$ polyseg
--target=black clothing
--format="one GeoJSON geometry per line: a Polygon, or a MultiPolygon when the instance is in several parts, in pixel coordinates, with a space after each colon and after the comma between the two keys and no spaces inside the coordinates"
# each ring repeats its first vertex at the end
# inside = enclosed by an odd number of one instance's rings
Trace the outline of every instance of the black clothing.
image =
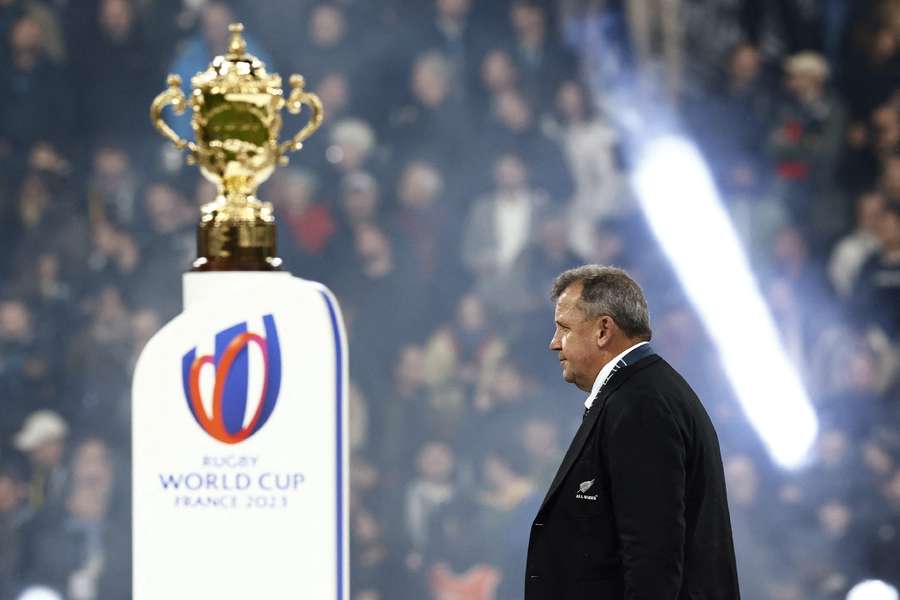
{"type": "Polygon", "coordinates": [[[652,354],[618,370],[600,390],[575,437],[535,519],[529,545],[524,600],[612,599],[693,600],[736,600],[740,598],[722,462],[717,435],[704,407],[683,378],[661,358],[652,354]]]}

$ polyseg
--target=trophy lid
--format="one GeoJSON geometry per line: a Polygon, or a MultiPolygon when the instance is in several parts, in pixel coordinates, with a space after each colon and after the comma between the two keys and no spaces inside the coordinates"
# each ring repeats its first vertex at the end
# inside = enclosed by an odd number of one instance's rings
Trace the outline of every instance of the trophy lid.
{"type": "Polygon", "coordinates": [[[245,27],[240,22],[228,25],[231,36],[228,53],[216,56],[205,71],[199,73],[190,80],[193,88],[217,93],[232,92],[250,93],[264,91],[281,95],[281,77],[276,74],[267,74],[264,63],[254,55],[247,53],[247,44],[242,34],[245,27]]]}

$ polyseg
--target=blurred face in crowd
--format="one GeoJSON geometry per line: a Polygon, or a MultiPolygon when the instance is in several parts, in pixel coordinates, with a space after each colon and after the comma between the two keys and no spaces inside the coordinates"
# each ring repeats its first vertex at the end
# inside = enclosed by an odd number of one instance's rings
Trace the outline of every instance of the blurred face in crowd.
{"type": "Polygon", "coordinates": [[[529,128],[532,124],[532,112],[527,102],[521,94],[514,90],[510,90],[501,94],[498,99],[496,110],[500,121],[510,129],[516,132],[520,132],[529,128]]]}
{"type": "Polygon", "coordinates": [[[783,228],[778,234],[775,240],[775,245],[773,251],[773,255],[782,266],[789,268],[786,270],[795,270],[800,268],[807,262],[808,254],[808,250],[806,242],[801,234],[796,228],[788,226],[783,228]]]}
{"type": "Polygon", "coordinates": [[[14,24],[10,33],[10,44],[13,55],[13,62],[20,71],[30,71],[35,67],[42,57],[44,52],[43,31],[39,23],[35,20],[27,16],[21,18],[14,24]]]}
{"type": "Polygon", "coordinates": [[[45,441],[29,452],[29,459],[34,465],[46,468],[52,468],[58,466],[62,463],[65,450],[65,437],[45,441]]]}
{"type": "Polygon", "coordinates": [[[438,194],[441,190],[442,186],[441,178],[435,167],[423,161],[414,161],[405,168],[400,180],[398,194],[401,205],[412,210],[423,210],[433,205],[438,194]]]}
{"type": "Polygon", "coordinates": [[[131,4],[128,0],[103,0],[100,7],[99,16],[99,23],[102,30],[107,33],[109,37],[115,41],[121,41],[127,38],[131,30],[133,23],[133,12],[131,4]]]}
{"type": "Polygon", "coordinates": [[[321,80],[316,87],[315,92],[320,98],[328,115],[332,117],[342,114],[347,108],[349,100],[349,84],[346,75],[341,72],[336,71],[327,74],[321,80]]]}
{"type": "Polygon", "coordinates": [[[103,192],[115,192],[119,186],[128,175],[130,170],[130,160],[124,149],[113,146],[100,147],[94,154],[93,161],[93,172],[97,183],[103,192]]]}
{"type": "Polygon", "coordinates": [[[357,253],[363,264],[363,270],[377,268],[379,272],[368,272],[369,275],[377,275],[384,274],[389,268],[392,255],[392,250],[389,238],[376,226],[368,224],[357,227],[355,245],[357,253]]]}
{"type": "Polygon", "coordinates": [[[879,192],[869,192],[860,196],[857,202],[857,226],[864,231],[875,233],[883,215],[884,203],[884,198],[879,192]]]}
{"type": "Polygon", "coordinates": [[[314,203],[315,183],[313,176],[304,172],[292,171],[288,169],[281,169],[273,176],[270,194],[273,202],[279,209],[291,215],[301,215],[314,203]]]}
{"type": "Polygon", "coordinates": [[[413,75],[412,86],[415,97],[421,101],[425,106],[432,107],[440,106],[449,93],[451,81],[449,67],[444,59],[435,54],[428,54],[417,60],[413,68],[413,75]]]}
{"type": "Polygon", "coordinates": [[[891,478],[887,482],[884,487],[884,494],[887,499],[891,501],[894,506],[900,508],[900,470],[897,470],[891,478]]]}
{"type": "Polygon", "coordinates": [[[522,432],[522,444],[529,456],[538,462],[554,461],[558,458],[559,436],[559,429],[552,421],[545,419],[531,419],[524,426],[522,432]]]}
{"type": "Polygon", "coordinates": [[[600,264],[621,264],[625,248],[625,243],[621,234],[616,228],[605,225],[601,225],[595,229],[592,239],[592,262],[600,264]]]}
{"type": "Polygon", "coordinates": [[[114,228],[105,222],[99,222],[94,226],[93,233],[93,241],[95,250],[100,253],[106,256],[110,256],[116,252],[118,241],[117,233],[114,228]]]}
{"type": "Polygon", "coordinates": [[[72,478],[74,486],[81,486],[92,487],[103,493],[107,493],[111,490],[113,479],[113,470],[108,448],[104,442],[96,439],[92,439],[82,443],[75,451],[72,464],[72,478]]]}
{"type": "Polygon", "coordinates": [[[375,147],[376,141],[372,128],[365,122],[357,119],[346,119],[336,123],[331,133],[332,145],[326,150],[326,158],[332,163],[338,166],[341,171],[350,172],[361,168],[375,147]]]}
{"type": "Polygon", "coordinates": [[[137,266],[139,256],[137,244],[127,232],[118,230],[103,222],[98,222],[94,229],[94,250],[102,255],[115,261],[116,268],[124,272],[132,272],[137,266]]]}
{"type": "Polygon", "coordinates": [[[594,319],[587,319],[581,305],[582,282],[575,282],[563,291],[557,300],[555,310],[556,328],[549,347],[551,351],[557,352],[561,364],[564,381],[575,384],[582,391],[590,391],[600,370],[605,363],[603,348],[607,346],[613,334],[613,328],[617,328],[611,318],[604,315],[594,319]]]}
{"type": "Polygon", "coordinates": [[[21,504],[23,496],[22,484],[9,474],[0,473],[0,514],[15,512],[21,504]]]}
{"type": "Polygon", "coordinates": [[[565,257],[569,249],[569,229],[566,220],[561,216],[557,215],[546,219],[540,226],[540,232],[541,246],[546,256],[560,258],[565,257]]]}
{"type": "Polygon", "coordinates": [[[230,38],[228,27],[234,21],[234,17],[227,5],[220,2],[208,2],[204,8],[202,16],[202,27],[203,35],[212,54],[214,55],[223,54],[227,51],[230,38]]]}
{"type": "Polygon", "coordinates": [[[514,2],[511,8],[511,20],[519,41],[530,45],[540,43],[543,39],[545,31],[545,21],[543,12],[540,7],[529,2],[514,2]]]}
{"type": "Polygon", "coordinates": [[[465,294],[460,300],[457,309],[457,319],[460,326],[463,330],[471,332],[483,329],[486,324],[486,316],[483,303],[479,297],[475,294],[465,294]]]}
{"type": "Polygon", "coordinates": [[[872,59],[876,62],[882,62],[888,60],[896,54],[898,46],[897,35],[893,27],[884,27],[875,32],[871,42],[871,53],[872,59]]]}
{"type": "Polygon", "coordinates": [[[760,66],[760,56],[758,50],[753,46],[746,44],[741,44],[735,51],[731,60],[731,73],[732,83],[739,86],[747,83],[755,79],[759,72],[760,66]]]}
{"type": "Polygon", "coordinates": [[[502,49],[496,49],[489,52],[482,61],[481,68],[481,80],[486,90],[493,94],[498,94],[504,91],[514,89],[518,79],[517,71],[514,63],[508,52],[502,49]]]}
{"type": "Polygon", "coordinates": [[[185,224],[187,208],[178,193],[169,185],[162,183],[150,185],[145,194],[145,208],[156,233],[164,234],[175,232],[185,224]]]}
{"type": "Polygon", "coordinates": [[[18,341],[30,339],[32,328],[30,312],[23,302],[16,300],[4,301],[0,303],[0,340],[14,340],[18,341]]]}
{"type": "Polygon", "coordinates": [[[344,188],[342,198],[342,207],[349,222],[355,224],[372,222],[376,219],[379,203],[379,196],[376,184],[373,179],[367,177],[356,177],[357,173],[349,176],[354,179],[347,182],[344,188]]]}
{"type": "Polygon", "coordinates": [[[823,466],[831,468],[840,466],[846,459],[850,450],[850,443],[847,435],[843,431],[833,430],[824,433],[820,436],[816,450],[818,459],[823,466]]]}
{"type": "Polygon", "coordinates": [[[895,210],[886,210],[882,217],[878,231],[884,251],[895,251],[900,250],[900,213],[895,210]]]}
{"type": "Polygon", "coordinates": [[[556,96],[557,108],[567,122],[578,122],[584,119],[586,115],[586,100],[579,85],[572,81],[567,81],[560,86],[556,96]]]}
{"type": "Polygon", "coordinates": [[[818,517],[821,525],[825,532],[829,537],[836,538],[842,537],[847,531],[851,523],[852,517],[851,513],[848,507],[839,501],[831,500],[821,506],[818,511],[818,517]]]}
{"type": "Polygon", "coordinates": [[[471,0],[436,0],[436,7],[439,15],[444,18],[455,20],[460,20],[465,18],[471,7],[471,0]]]}
{"type": "Polygon", "coordinates": [[[802,102],[810,101],[819,97],[822,93],[824,89],[825,80],[820,76],[800,70],[796,70],[787,72],[785,80],[785,86],[789,93],[802,102]]]}
{"type": "Polygon", "coordinates": [[[449,447],[445,444],[438,442],[431,442],[423,446],[418,455],[417,466],[420,476],[426,480],[435,483],[448,483],[451,479],[455,464],[455,459],[449,447]]]}
{"type": "Polygon", "coordinates": [[[889,201],[896,201],[900,200],[900,156],[891,155],[883,161],[882,175],[881,180],[881,186],[889,201]]]}
{"type": "Polygon", "coordinates": [[[888,153],[894,151],[900,141],[900,115],[896,109],[890,105],[886,105],[878,108],[873,112],[871,119],[871,125],[874,139],[873,140],[874,145],[880,154],[888,153]]]}
{"type": "Polygon", "coordinates": [[[317,46],[327,48],[332,47],[341,42],[345,35],[346,29],[346,25],[343,13],[336,6],[329,4],[321,4],[314,9],[310,19],[309,33],[313,43],[317,46]]]}
{"type": "Polygon", "coordinates": [[[420,346],[410,345],[403,348],[400,354],[398,362],[395,371],[395,376],[397,381],[398,387],[405,388],[417,388],[425,383],[425,359],[424,352],[420,346]]]}
{"type": "Polygon", "coordinates": [[[504,155],[495,163],[494,174],[495,184],[500,191],[513,192],[521,190],[526,187],[527,177],[525,166],[519,157],[512,155],[504,155]]]}
{"type": "Polygon", "coordinates": [[[497,371],[496,376],[492,384],[492,389],[493,395],[500,403],[513,403],[521,401],[526,391],[526,382],[523,376],[516,367],[510,364],[501,364],[497,371]]]}
{"type": "Polygon", "coordinates": [[[160,328],[162,324],[159,314],[153,310],[145,308],[135,311],[131,319],[132,333],[135,351],[139,352],[160,328]]]}
{"type": "Polygon", "coordinates": [[[102,491],[96,488],[89,486],[75,486],[71,492],[66,503],[66,508],[73,517],[87,521],[101,521],[105,515],[108,503],[108,496],[102,491]]]}
{"type": "Polygon", "coordinates": [[[876,370],[877,361],[875,356],[868,352],[863,351],[852,354],[848,359],[848,380],[851,388],[858,391],[875,393],[878,389],[878,374],[876,370]]]}
{"type": "Polygon", "coordinates": [[[128,312],[121,294],[118,288],[114,286],[106,286],[100,293],[97,299],[95,317],[95,322],[104,323],[111,323],[119,321],[128,317],[128,312]]]}
{"type": "Polygon", "coordinates": [[[510,482],[516,478],[514,473],[503,459],[494,454],[488,454],[484,460],[482,469],[484,480],[488,488],[498,490],[503,490],[510,482]]]}
{"type": "Polygon", "coordinates": [[[352,492],[359,491],[367,492],[373,490],[379,482],[379,473],[375,466],[370,463],[362,456],[355,455],[351,458],[350,477],[350,483],[352,492]]]}
{"type": "Polygon", "coordinates": [[[60,264],[59,257],[54,254],[46,253],[39,256],[36,267],[38,279],[43,283],[52,283],[59,281],[60,264]]]}
{"type": "Polygon", "coordinates": [[[759,479],[756,467],[751,458],[745,455],[741,454],[726,458],[724,466],[729,499],[733,500],[737,505],[746,506],[753,504],[757,496],[759,485],[759,479]]]}
{"type": "Polygon", "coordinates": [[[36,226],[41,220],[46,210],[50,206],[52,199],[47,184],[41,176],[36,173],[31,173],[23,180],[19,193],[19,214],[23,224],[30,227],[36,226]]]}

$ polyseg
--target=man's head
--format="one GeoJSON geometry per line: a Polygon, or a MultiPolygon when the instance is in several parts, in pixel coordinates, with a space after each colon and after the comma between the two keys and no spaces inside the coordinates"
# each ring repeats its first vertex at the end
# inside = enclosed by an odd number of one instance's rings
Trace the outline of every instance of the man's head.
{"type": "Polygon", "coordinates": [[[872,190],[864,193],[859,196],[856,201],[856,224],[858,229],[876,234],[882,217],[885,205],[885,199],[882,193],[876,190],[872,190]]]}
{"type": "Polygon", "coordinates": [[[788,92],[798,100],[805,103],[817,100],[823,93],[830,74],[828,64],[824,57],[817,53],[809,51],[805,51],[790,56],[784,63],[786,78],[785,82],[788,92]]]}
{"type": "Polygon", "coordinates": [[[321,48],[330,48],[335,47],[343,41],[347,31],[345,15],[339,7],[330,3],[318,4],[313,10],[309,22],[309,37],[315,45],[321,48]]]}
{"type": "Polygon", "coordinates": [[[754,46],[748,43],[741,43],[733,51],[730,58],[730,66],[729,73],[732,83],[739,86],[742,86],[756,78],[759,73],[761,66],[761,59],[759,50],[754,46]]]}
{"type": "Polygon", "coordinates": [[[647,304],[641,288],[620,268],[597,265],[586,265],[563,272],[554,283],[551,296],[556,303],[555,314],[556,330],[548,348],[558,353],[563,370],[563,379],[588,392],[602,367],[614,357],[639,341],[648,341],[651,337],[647,304]]]}
{"type": "Polygon", "coordinates": [[[26,454],[34,466],[49,468],[60,465],[63,459],[68,426],[61,416],[52,411],[43,409],[34,412],[27,418],[22,428],[13,438],[13,443],[16,449],[26,454]]]}

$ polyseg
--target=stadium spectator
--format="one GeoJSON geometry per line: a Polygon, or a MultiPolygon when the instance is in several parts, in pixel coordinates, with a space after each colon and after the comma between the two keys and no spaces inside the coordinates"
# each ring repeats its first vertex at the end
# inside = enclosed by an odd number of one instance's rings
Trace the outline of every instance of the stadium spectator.
{"type": "Polygon", "coordinates": [[[820,227],[823,222],[832,227],[833,209],[828,194],[832,186],[832,174],[840,147],[844,125],[844,112],[840,101],[826,88],[831,70],[822,56],[812,52],[804,52],[793,55],[785,61],[785,98],[778,107],[769,142],[770,153],[776,167],[778,194],[787,207],[795,223],[801,225],[811,222],[820,227]]]}
{"type": "Polygon", "coordinates": [[[27,498],[28,506],[31,511],[37,511],[45,507],[53,508],[60,502],[69,478],[68,470],[65,465],[66,438],[69,432],[69,427],[60,415],[48,410],[38,410],[28,416],[22,428],[13,438],[13,444],[17,450],[27,455],[30,471],[27,487],[27,498]]]}
{"type": "Polygon", "coordinates": [[[889,337],[894,338],[900,333],[900,205],[891,203],[886,205],[878,227],[880,250],[868,259],[862,267],[859,277],[859,282],[854,299],[860,315],[869,322],[878,325],[889,337]]]}
{"type": "Polygon", "coordinates": [[[839,240],[832,251],[829,263],[829,278],[833,287],[842,298],[849,298],[855,288],[860,271],[871,255],[879,249],[879,241],[877,230],[883,216],[884,204],[884,197],[875,190],[860,196],[856,203],[856,226],[854,230],[839,240]]]}

